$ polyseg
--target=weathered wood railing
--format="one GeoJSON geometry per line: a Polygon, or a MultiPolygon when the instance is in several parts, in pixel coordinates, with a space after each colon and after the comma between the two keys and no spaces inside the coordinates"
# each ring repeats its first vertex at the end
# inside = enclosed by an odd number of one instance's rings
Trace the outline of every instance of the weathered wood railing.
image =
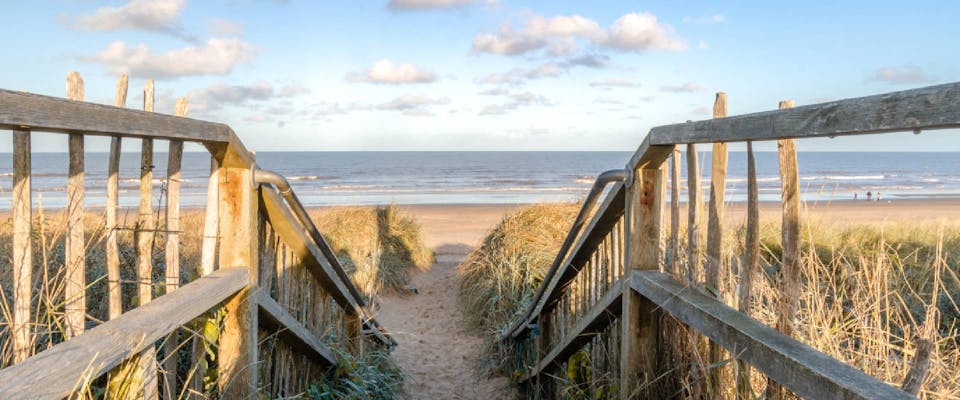
{"type": "Polygon", "coordinates": [[[83,81],[75,72],[67,80],[68,100],[0,89],[0,129],[13,130],[12,269],[12,312],[6,322],[12,364],[0,370],[0,398],[48,399],[92,395],[100,387],[108,398],[202,398],[208,395],[229,398],[283,397],[302,393],[338,361],[337,351],[358,354],[367,346],[392,347],[396,343],[378,326],[360,295],[318,232],[294,213],[301,204],[289,204],[272,185],[257,183],[255,160],[228,126],[186,118],[186,101],[178,101],[174,117],[153,113],[153,83],[149,80],[144,93],[144,111],[126,110],[127,77],[122,77],[117,86],[116,108],[83,102],[83,81]],[[31,137],[33,132],[67,133],[69,138],[69,174],[67,192],[62,303],[51,304],[39,294],[55,279],[33,275],[38,268],[33,237],[38,229],[31,193],[31,137]],[[186,274],[181,273],[180,173],[184,142],[198,143],[210,151],[211,167],[199,265],[186,265],[186,274]],[[104,240],[92,239],[90,221],[84,222],[84,137],[93,135],[111,137],[106,194],[104,240]],[[140,198],[136,223],[127,227],[118,217],[120,141],[133,139],[141,141],[140,198]],[[154,195],[153,141],[169,141],[163,220],[152,206],[154,195]],[[135,292],[123,294],[121,235],[132,230],[135,261],[135,292]],[[90,265],[85,257],[97,251],[106,251],[106,293],[95,293],[98,265],[90,265]],[[87,307],[90,297],[107,298],[109,312],[101,324],[87,307]],[[42,326],[33,311],[42,309],[56,321],[42,326]],[[157,242],[162,243],[165,254],[161,265],[153,253],[157,242]],[[136,299],[138,306],[123,313],[125,299],[136,299]]]}
{"type": "Polygon", "coordinates": [[[714,119],[653,128],[625,167],[629,178],[611,188],[582,233],[577,225],[571,234],[578,238],[568,253],[564,247],[528,310],[500,339],[507,353],[514,356],[517,380],[529,398],[660,398],[664,397],[715,398],[732,391],[719,388],[725,349],[738,360],[736,398],[750,398],[748,364],[768,377],[767,396],[780,399],[783,387],[802,397],[848,399],[910,398],[914,397],[789,337],[799,289],[799,188],[794,138],[825,137],[960,127],[960,83],[792,108],[792,102],[781,102],[781,110],[726,118],[726,95],[719,92],[714,108],[714,119]],[[775,330],[748,316],[752,273],[759,269],[758,200],[752,141],[778,140],[783,192],[783,244],[782,267],[776,278],[782,298],[775,330]],[[744,263],[739,280],[739,311],[726,306],[719,297],[721,271],[720,248],[727,156],[726,143],[746,142],[748,146],[748,215],[744,263]],[[681,385],[670,375],[690,366],[674,365],[666,336],[682,335],[683,328],[692,332],[687,340],[697,343],[703,335],[711,340],[697,364],[709,370],[696,371],[709,388],[705,393],[681,385]],[[701,231],[699,169],[695,144],[714,142],[706,246],[700,244],[701,231]],[[686,145],[689,196],[687,248],[681,249],[680,204],[680,145],[686,145]],[[666,160],[671,159],[670,229],[662,224],[666,210],[666,160]],[[560,393],[561,387],[580,391],[560,393]]]}

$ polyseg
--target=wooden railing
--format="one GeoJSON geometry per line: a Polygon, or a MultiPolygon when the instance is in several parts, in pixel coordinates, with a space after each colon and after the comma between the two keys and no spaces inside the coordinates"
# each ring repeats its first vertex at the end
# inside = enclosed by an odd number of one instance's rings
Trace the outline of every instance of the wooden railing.
{"type": "MultiPolygon", "coordinates": [[[[783,387],[802,397],[847,399],[912,398],[917,388],[910,388],[911,394],[874,378],[791,338],[793,316],[799,288],[799,186],[794,138],[825,137],[960,127],[960,83],[792,108],[792,102],[781,102],[781,110],[726,118],[726,94],[718,93],[714,108],[714,119],[653,128],[625,167],[629,179],[613,186],[595,212],[583,231],[574,227],[575,245],[558,254],[558,264],[547,275],[529,309],[500,339],[506,355],[514,358],[515,376],[528,398],[570,398],[572,393],[558,393],[562,382],[581,381],[588,385],[580,394],[592,398],[716,397],[728,392],[720,389],[718,372],[725,363],[721,347],[736,357],[741,380],[748,365],[769,377],[767,395],[778,399],[783,387]],[[782,296],[776,330],[744,314],[750,297],[751,273],[759,268],[758,198],[752,141],[778,140],[783,196],[783,242],[782,269],[776,277],[782,296]],[[740,270],[740,310],[734,310],[719,299],[720,248],[728,142],[748,143],[748,213],[744,265],[740,270]],[[683,366],[672,364],[666,336],[681,335],[681,327],[691,329],[711,341],[699,364],[707,367],[700,377],[714,388],[701,394],[679,386],[670,376],[683,366]],[[696,143],[713,143],[706,246],[701,245],[700,187],[696,143]],[[678,145],[686,145],[689,196],[687,248],[681,249],[680,180],[681,154],[678,145]],[[669,228],[665,226],[667,161],[671,160],[669,228]]],[[[752,396],[747,383],[738,380],[735,394],[741,398],[752,396]]]]}
{"type": "Polygon", "coordinates": [[[293,214],[292,207],[272,185],[255,182],[257,164],[229,126],[186,118],[186,101],[178,101],[174,116],[153,113],[153,81],[148,81],[144,94],[144,111],[126,110],[127,77],[119,79],[114,107],[83,102],[83,82],[78,74],[68,75],[68,100],[0,89],[0,129],[13,130],[12,267],[12,312],[8,314],[6,342],[14,356],[0,372],[0,399],[52,399],[104,395],[108,398],[273,398],[301,394],[341,360],[337,353],[358,355],[371,346],[390,348],[396,344],[376,323],[362,298],[314,226],[293,214]],[[34,274],[37,254],[49,250],[33,248],[38,226],[31,194],[31,138],[34,132],[55,132],[68,134],[69,158],[61,304],[41,304],[56,323],[43,325],[33,311],[41,309],[40,286],[55,285],[34,274]],[[181,265],[180,174],[184,142],[200,143],[212,155],[209,179],[199,265],[181,265]],[[88,136],[111,137],[103,226],[84,224],[84,139],[88,136]],[[137,221],[131,225],[119,221],[119,166],[122,141],[134,139],[142,145],[137,221]],[[162,220],[155,209],[153,150],[156,139],[169,142],[162,220]],[[123,294],[120,233],[132,230],[135,253],[135,292],[123,294]],[[106,298],[110,309],[103,323],[87,307],[91,298],[106,298]],[[106,265],[93,265],[85,258],[95,252],[106,252],[106,265]],[[164,258],[161,266],[153,253],[157,242],[163,243],[164,258]],[[105,230],[104,240],[93,240],[90,229],[105,230]],[[123,313],[125,299],[136,299],[137,306],[123,313]],[[106,285],[97,285],[97,271],[105,270],[106,285]]]}

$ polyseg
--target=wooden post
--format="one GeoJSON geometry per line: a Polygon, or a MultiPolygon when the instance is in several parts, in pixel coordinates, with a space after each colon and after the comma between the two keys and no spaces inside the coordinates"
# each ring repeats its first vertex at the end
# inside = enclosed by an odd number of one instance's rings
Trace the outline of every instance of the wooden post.
{"type": "MultiPolygon", "coordinates": [[[[180,284],[180,239],[179,235],[180,225],[180,187],[183,140],[170,140],[169,145],[167,169],[167,192],[165,256],[166,265],[165,278],[166,294],[178,289],[180,284]]],[[[177,399],[177,351],[179,339],[177,332],[173,332],[164,342],[165,359],[163,365],[163,399],[168,400],[177,399]]],[[[174,116],[185,117],[187,113],[187,102],[185,98],[180,98],[175,105],[174,116]]]]}
{"type": "MultiPolygon", "coordinates": [[[[728,159],[728,144],[721,142],[715,142],[712,149],[711,178],[711,185],[708,215],[708,224],[706,276],[706,288],[716,298],[721,298],[721,290],[720,275],[722,263],[722,225],[725,190],[725,183],[728,159]]],[[[717,344],[711,341],[709,345],[709,363],[711,367],[708,375],[710,390],[709,394],[713,397],[721,397],[721,382],[724,369],[719,363],[724,357],[722,348],[717,344]]],[[[727,116],[726,93],[719,91],[716,95],[713,111],[713,118],[723,118],[727,116]]]]}
{"type": "Polygon", "coordinates": [[[679,210],[680,194],[680,174],[681,164],[679,147],[675,147],[671,155],[671,196],[670,200],[671,208],[670,242],[669,240],[670,255],[668,272],[679,279],[681,275],[679,261],[679,250],[680,208],[679,210]]]}
{"type": "MultiPolygon", "coordinates": [[[[118,229],[117,214],[119,206],[119,166],[121,150],[121,137],[114,135],[111,139],[106,190],[107,194],[106,217],[106,254],[108,281],[109,315],[110,319],[118,317],[122,314],[122,303],[119,250],[119,246],[117,237],[118,229]]],[[[115,107],[125,107],[128,88],[128,77],[124,74],[118,79],[115,98],[115,107]]]]}
{"type": "MultiPolygon", "coordinates": [[[[551,341],[553,318],[553,311],[544,311],[538,319],[539,331],[539,335],[536,342],[536,359],[533,365],[536,367],[541,359],[551,351],[551,341]]],[[[554,395],[554,379],[547,374],[538,374],[535,383],[535,390],[541,394],[541,398],[548,399],[552,399],[554,395]]]]}
{"type": "MultiPolygon", "coordinates": [[[[69,138],[69,174],[67,192],[67,231],[65,239],[65,327],[64,336],[68,339],[84,332],[85,326],[85,251],[83,219],[84,215],[84,135],[70,133],[69,138]]],[[[67,96],[69,100],[82,101],[84,96],[83,81],[78,72],[69,72],[67,80],[67,96]]]]}
{"type": "Polygon", "coordinates": [[[700,203],[700,179],[698,157],[696,149],[696,145],[691,143],[687,145],[686,155],[687,159],[688,179],[688,248],[687,281],[692,283],[698,281],[700,257],[700,219],[699,215],[700,203]]]}
{"type": "MultiPolygon", "coordinates": [[[[795,139],[782,139],[777,141],[782,190],[782,243],[783,253],[781,259],[781,268],[778,279],[780,299],[779,305],[776,329],[788,336],[792,336],[795,310],[800,291],[799,262],[800,258],[799,183],[798,166],[795,139]]],[[[784,398],[784,390],[782,386],[773,381],[768,379],[767,398],[775,400],[784,398]]],[[[795,102],[791,100],[780,101],[779,109],[793,108],[795,102]]]]}
{"type": "MultiPolygon", "coordinates": [[[[745,254],[740,279],[738,303],[738,311],[750,316],[750,303],[752,295],[753,274],[759,269],[759,254],[760,250],[759,231],[759,218],[758,187],[752,141],[747,141],[747,176],[748,203],[747,222],[745,242],[745,254]]],[[[737,360],[737,398],[753,398],[754,396],[751,385],[749,364],[742,360],[737,360]]]]}
{"type": "Polygon", "coordinates": [[[33,267],[31,237],[32,212],[31,191],[31,138],[29,130],[14,130],[13,135],[13,192],[12,205],[13,227],[13,268],[14,302],[11,328],[15,363],[23,361],[33,353],[33,346],[31,336],[31,317],[32,271],[33,267]]]}
{"type": "Polygon", "coordinates": [[[245,268],[249,270],[249,286],[241,291],[226,302],[223,326],[218,351],[219,372],[218,383],[221,398],[249,398],[255,396],[257,387],[258,333],[258,307],[255,300],[258,281],[258,209],[259,201],[258,186],[253,186],[252,165],[243,160],[249,154],[237,154],[241,150],[229,144],[217,157],[219,168],[218,203],[219,238],[220,242],[219,253],[220,268],[245,268]]]}
{"type": "MultiPolygon", "coordinates": [[[[673,152],[673,146],[661,146],[650,150],[655,154],[651,159],[634,170],[631,184],[626,193],[625,215],[626,229],[626,252],[625,279],[629,279],[633,270],[658,270],[662,261],[662,220],[665,195],[664,161],[673,152]]],[[[621,343],[620,394],[621,399],[636,398],[634,391],[643,386],[639,398],[654,398],[657,384],[652,384],[658,375],[659,324],[660,312],[654,304],[640,296],[628,284],[623,286],[621,323],[622,335],[621,343]]]]}

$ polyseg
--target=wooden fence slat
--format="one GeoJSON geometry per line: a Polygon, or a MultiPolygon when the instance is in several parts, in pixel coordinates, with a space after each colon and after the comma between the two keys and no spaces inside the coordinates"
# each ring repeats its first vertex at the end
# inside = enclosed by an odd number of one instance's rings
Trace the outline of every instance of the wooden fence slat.
{"type": "Polygon", "coordinates": [[[688,144],[686,149],[688,180],[688,223],[687,282],[697,282],[700,262],[700,217],[699,215],[701,190],[700,189],[700,175],[698,157],[695,144],[688,144]]]}
{"type": "Polygon", "coordinates": [[[31,237],[32,212],[31,191],[31,137],[29,131],[13,131],[13,189],[12,206],[13,228],[12,249],[14,296],[14,303],[11,328],[15,363],[22,362],[34,352],[31,336],[31,317],[32,271],[33,267],[31,237]]]}
{"type": "MultiPolygon", "coordinates": [[[[753,275],[759,268],[759,254],[760,250],[759,229],[759,212],[758,189],[755,161],[753,150],[752,141],[747,141],[747,197],[748,207],[745,240],[745,253],[741,271],[738,299],[738,311],[748,316],[751,314],[750,302],[752,297],[753,275]]],[[[750,366],[743,360],[737,359],[737,393],[740,398],[753,398],[750,376],[750,366]]]]}
{"type": "Polygon", "coordinates": [[[671,156],[671,191],[670,204],[671,202],[669,251],[670,257],[667,271],[677,277],[682,276],[679,262],[680,258],[680,243],[679,239],[680,221],[680,171],[681,167],[680,152],[679,146],[675,146],[671,156]]]}
{"type": "MultiPolygon", "coordinates": [[[[800,255],[800,223],[799,218],[800,204],[798,164],[797,157],[795,139],[780,139],[778,143],[778,153],[782,190],[782,245],[781,268],[777,278],[778,285],[779,301],[777,313],[778,317],[776,327],[778,331],[788,336],[792,336],[794,315],[800,292],[800,273],[799,269],[800,255]]],[[[769,399],[774,400],[784,398],[785,394],[781,386],[773,380],[768,380],[767,395],[769,399]]],[[[785,109],[794,107],[794,102],[790,100],[780,101],[779,109],[785,109]]],[[[790,134],[784,131],[784,135],[790,134]]]]}
{"type": "MultiPolygon", "coordinates": [[[[64,336],[68,339],[82,333],[85,328],[86,305],[85,286],[85,251],[83,219],[84,215],[84,138],[82,134],[70,133],[69,138],[69,172],[67,192],[67,231],[65,239],[65,329],[64,336]]],[[[83,81],[78,72],[69,72],[67,80],[67,96],[70,101],[83,101],[83,81]]]]}
{"type": "MultiPolygon", "coordinates": [[[[119,168],[122,138],[118,136],[111,137],[106,188],[107,197],[106,214],[106,259],[107,263],[108,287],[109,318],[113,319],[122,314],[122,301],[120,267],[117,214],[119,207],[119,168]]],[[[116,88],[115,101],[115,107],[125,107],[128,88],[128,76],[124,73],[118,80],[116,88]]]]}
{"type": "MultiPolygon", "coordinates": [[[[180,199],[181,168],[183,149],[183,140],[171,139],[169,143],[166,182],[167,198],[165,220],[165,263],[166,267],[165,276],[165,290],[167,295],[180,287],[180,199]]],[[[164,340],[163,389],[162,395],[165,400],[174,400],[177,396],[177,370],[178,358],[176,354],[179,341],[179,334],[175,331],[164,340]]],[[[174,116],[185,117],[187,112],[187,103],[185,97],[177,100],[174,112],[174,116]]]]}
{"type": "MultiPolygon", "coordinates": [[[[728,160],[728,145],[723,142],[715,142],[712,149],[711,178],[710,196],[708,210],[708,221],[707,252],[705,274],[706,288],[718,299],[722,298],[720,278],[722,264],[722,226],[726,176],[728,160]]],[[[719,344],[710,341],[709,348],[709,378],[710,394],[714,397],[721,397],[721,382],[726,368],[719,363],[724,357],[723,351],[719,344]]],[[[727,97],[725,92],[717,92],[713,109],[713,118],[725,118],[727,114],[727,97]]]]}

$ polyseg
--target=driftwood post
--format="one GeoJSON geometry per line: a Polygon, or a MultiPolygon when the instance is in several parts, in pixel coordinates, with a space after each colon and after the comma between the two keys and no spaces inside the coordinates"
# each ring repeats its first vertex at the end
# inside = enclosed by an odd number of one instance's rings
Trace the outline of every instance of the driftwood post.
{"type": "MultiPolygon", "coordinates": [[[[782,190],[782,243],[783,253],[781,257],[781,268],[778,277],[778,291],[780,296],[776,329],[791,337],[793,330],[793,322],[796,306],[800,291],[799,263],[800,259],[800,224],[799,217],[800,207],[798,166],[795,139],[782,139],[777,141],[782,190]]],[[[776,400],[784,397],[784,390],[780,384],[768,379],[768,387],[767,394],[768,398],[776,400]]],[[[794,107],[794,102],[790,100],[780,101],[779,109],[785,109],[794,107]]]]}
{"type": "Polygon", "coordinates": [[[671,192],[670,201],[671,205],[670,218],[670,239],[669,243],[670,249],[670,255],[668,272],[679,279],[682,275],[679,262],[680,248],[679,236],[680,224],[680,174],[681,164],[679,147],[676,145],[671,155],[671,192]]]}
{"type": "MultiPolygon", "coordinates": [[[[165,256],[166,265],[165,278],[166,293],[170,293],[180,287],[180,239],[179,235],[180,225],[180,188],[183,141],[179,140],[170,140],[169,145],[167,169],[167,192],[165,256]]],[[[179,340],[177,332],[173,332],[164,342],[164,349],[165,359],[163,363],[163,399],[170,400],[177,398],[177,351],[179,340]]],[[[175,106],[174,115],[180,117],[185,117],[187,113],[187,103],[185,98],[179,98],[175,106]]]]}
{"type": "Polygon", "coordinates": [[[16,130],[13,134],[13,194],[12,205],[13,227],[13,267],[14,301],[12,320],[12,336],[14,355],[14,362],[21,362],[32,354],[33,346],[31,338],[31,317],[32,271],[33,267],[31,237],[32,212],[31,193],[31,139],[30,132],[25,130],[16,130]]]}
{"type": "MultiPolygon", "coordinates": [[[[122,303],[121,296],[119,248],[117,235],[118,229],[117,213],[119,206],[119,166],[121,151],[121,136],[111,137],[106,191],[107,195],[106,216],[106,254],[108,281],[109,318],[113,319],[122,315],[122,303]]],[[[128,77],[124,74],[118,79],[115,97],[115,107],[125,107],[128,88],[128,77]]]]}
{"type": "MultiPolygon", "coordinates": [[[[68,339],[84,332],[86,308],[85,303],[85,249],[83,220],[84,214],[84,135],[71,132],[69,136],[69,174],[67,192],[67,231],[65,239],[65,329],[64,336],[68,339]]],[[[84,95],[83,81],[78,72],[69,72],[67,80],[67,96],[69,100],[78,101],[83,101],[84,95]]]]}
{"type": "Polygon", "coordinates": [[[698,282],[700,255],[700,218],[699,214],[701,201],[700,176],[698,157],[696,149],[696,145],[691,143],[687,145],[686,153],[687,161],[688,183],[688,249],[687,282],[698,282]]]}
{"type": "MultiPolygon", "coordinates": [[[[626,193],[625,215],[626,231],[626,260],[625,273],[628,278],[633,270],[659,270],[662,257],[662,222],[665,193],[664,161],[673,152],[674,146],[658,146],[648,159],[641,161],[634,170],[631,184],[626,193]]],[[[636,390],[642,390],[638,398],[653,398],[656,393],[655,379],[658,375],[659,325],[660,311],[654,304],[640,296],[628,285],[624,285],[622,295],[620,393],[622,399],[637,398],[636,390]]]]}
{"type": "Polygon", "coordinates": [[[217,187],[219,234],[219,268],[243,268],[249,270],[249,285],[226,302],[223,325],[218,351],[219,378],[218,383],[221,398],[248,398],[254,396],[257,388],[258,332],[258,307],[256,303],[256,290],[258,283],[258,244],[257,240],[259,195],[258,187],[254,186],[252,172],[245,161],[252,157],[242,147],[229,144],[220,149],[213,149],[217,158],[219,183],[217,187]]]}
{"type": "MultiPolygon", "coordinates": [[[[759,268],[759,254],[760,250],[759,231],[759,218],[758,187],[752,141],[747,141],[747,222],[745,238],[745,253],[741,273],[738,297],[738,311],[750,316],[750,303],[752,295],[753,275],[759,268]]],[[[750,367],[744,360],[737,360],[737,397],[742,398],[754,398],[750,380],[750,367]]]]}
{"type": "MultiPolygon", "coordinates": [[[[724,142],[715,142],[712,149],[711,178],[711,184],[708,215],[708,223],[706,277],[706,289],[711,292],[714,297],[721,298],[721,287],[720,276],[722,264],[722,225],[728,155],[728,145],[724,142]]],[[[721,396],[721,381],[724,369],[720,364],[723,354],[723,350],[720,345],[711,341],[709,345],[709,363],[711,367],[709,375],[710,396],[721,396]]],[[[727,97],[725,92],[717,92],[713,109],[713,118],[725,118],[727,114],[727,97]]]]}

